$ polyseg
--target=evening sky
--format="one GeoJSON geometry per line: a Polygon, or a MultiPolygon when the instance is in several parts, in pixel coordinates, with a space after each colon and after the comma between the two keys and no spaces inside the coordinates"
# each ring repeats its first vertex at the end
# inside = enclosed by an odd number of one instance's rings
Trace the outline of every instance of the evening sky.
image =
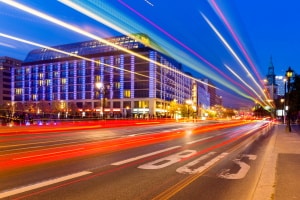
{"type": "MultiPolygon", "coordinates": [[[[192,0],[186,1],[176,0],[170,1],[148,0],[111,0],[103,1],[85,1],[83,5],[90,9],[94,9],[98,15],[120,28],[125,32],[135,33],[139,32],[145,33],[172,57],[182,63],[186,71],[191,72],[194,76],[202,78],[208,77],[223,91],[227,91],[234,95],[231,100],[242,101],[239,97],[247,104],[261,94],[258,85],[262,86],[272,56],[276,75],[284,75],[286,69],[290,66],[297,72],[299,67],[298,60],[300,53],[300,44],[299,40],[300,30],[298,22],[300,18],[300,2],[296,0],[275,1],[267,0],[192,0]],[[250,73],[256,82],[249,78],[250,73]],[[248,95],[254,98],[247,98],[248,95]]],[[[52,46],[90,40],[91,38],[84,36],[5,4],[0,1],[0,33],[45,45],[52,46]]],[[[58,1],[21,0],[16,2],[23,4],[61,20],[102,38],[121,35],[121,31],[116,31],[80,13],[58,1]]],[[[0,36],[0,56],[7,56],[24,60],[28,52],[39,47],[27,44],[0,36]]]]}

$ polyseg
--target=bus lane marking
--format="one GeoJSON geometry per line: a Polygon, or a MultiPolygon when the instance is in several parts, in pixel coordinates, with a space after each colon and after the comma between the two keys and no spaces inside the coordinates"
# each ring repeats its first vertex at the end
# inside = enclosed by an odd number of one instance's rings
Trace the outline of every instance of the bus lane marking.
{"type": "Polygon", "coordinates": [[[224,179],[241,179],[245,177],[250,169],[250,165],[249,165],[246,163],[241,161],[242,158],[246,157],[250,160],[254,160],[258,157],[255,155],[244,154],[239,158],[233,160],[233,162],[239,166],[240,168],[238,172],[236,173],[229,173],[230,169],[226,169],[222,170],[222,172],[217,176],[224,179]]]}
{"type": "Polygon", "coordinates": [[[155,160],[156,161],[149,162],[145,164],[139,166],[138,168],[143,169],[160,169],[171,165],[180,161],[181,161],[181,159],[189,157],[197,153],[196,150],[186,150],[179,152],[163,158],[155,160]]]}
{"type": "Polygon", "coordinates": [[[146,154],[145,154],[135,157],[120,161],[112,163],[111,165],[120,165],[135,161],[141,159],[151,156],[161,153],[175,149],[182,147],[180,146],[176,146],[168,148],[153,152],[146,154]]]}

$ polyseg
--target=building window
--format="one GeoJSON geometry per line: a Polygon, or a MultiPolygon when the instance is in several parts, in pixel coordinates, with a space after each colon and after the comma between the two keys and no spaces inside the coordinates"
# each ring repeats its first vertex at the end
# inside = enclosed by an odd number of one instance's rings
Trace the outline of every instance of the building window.
{"type": "Polygon", "coordinates": [[[113,108],[120,108],[121,104],[118,100],[117,102],[113,102],[113,108]]]}
{"type": "Polygon", "coordinates": [[[43,73],[39,73],[39,78],[42,79],[43,79],[44,75],[43,73]]]}
{"type": "Polygon", "coordinates": [[[59,76],[59,72],[55,71],[54,74],[54,78],[60,77],[59,76]]]}
{"type": "Polygon", "coordinates": [[[134,101],[134,107],[137,108],[149,108],[149,101],[134,101]]]}
{"type": "Polygon", "coordinates": [[[62,85],[66,84],[67,80],[66,78],[62,78],[61,81],[61,82],[62,85]]]}
{"type": "Polygon", "coordinates": [[[131,97],[131,93],[130,90],[124,90],[124,98],[130,98],[131,97]]]}
{"type": "Polygon", "coordinates": [[[46,79],[48,80],[44,80],[46,81],[46,85],[49,86],[51,85],[51,79],[46,79]]]}
{"type": "Polygon", "coordinates": [[[119,89],[120,89],[120,82],[115,82],[114,84],[114,88],[119,89]]]}
{"type": "Polygon", "coordinates": [[[44,81],[43,80],[39,80],[39,86],[43,86],[44,85],[44,81]]]}
{"type": "Polygon", "coordinates": [[[22,94],[23,92],[22,88],[16,88],[15,90],[15,94],[18,95],[22,94]]]}

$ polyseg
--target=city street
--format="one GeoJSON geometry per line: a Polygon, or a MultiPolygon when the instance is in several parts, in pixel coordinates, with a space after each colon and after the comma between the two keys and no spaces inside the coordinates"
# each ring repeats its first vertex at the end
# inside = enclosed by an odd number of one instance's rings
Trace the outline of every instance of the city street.
{"type": "Polygon", "coordinates": [[[3,167],[0,173],[0,198],[7,199],[225,199],[251,199],[261,171],[266,149],[272,136],[269,131],[272,127],[268,121],[240,121],[207,123],[209,122],[182,122],[140,126],[136,126],[57,131],[39,133],[13,134],[1,134],[2,145],[0,163],[3,167]]]}
{"type": "Polygon", "coordinates": [[[23,0],[16,1],[0,0],[0,195],[0,200],[223,200],[287,200],[300,199],[299,181],[300,145],[300,111],[299,38],[300,30],[298,26],[300,2],[267,1],[226,1],[218,0],[196,1],[112,0],[108,1],[51,1],[23,0]]]}

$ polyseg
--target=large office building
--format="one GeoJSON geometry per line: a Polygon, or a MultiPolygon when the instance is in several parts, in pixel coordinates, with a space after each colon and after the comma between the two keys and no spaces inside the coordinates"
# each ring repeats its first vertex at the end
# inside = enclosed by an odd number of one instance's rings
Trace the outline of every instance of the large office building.
{"type": "Polygon", "coordinates": [[[94,40],[76,43],[57,46],[50,48],[35,49],[29,53],[21,66],[16,68],[13,75],[12,102],[42,102],[50,104],[60,102],[65,111],[69,112],[75,108],[84,114],[91,111],[109,116],[127,116],[129,115],[138,117],[143,116],[153,116],[166,115],[170,102],[175,100],[180,104],[184,104],[188,98],[197,104],[198,98],[198,90],[201,84],[195,79],[182,72],[181,65],[173,59],[146,46],[137,40],[127,36],[120,36],[105,39],[113,46],[103,42],[94,40]],[[115,45],[121,46],[126,51],[118,49],[115,45]]]}
{"type": "Polygon", "coordinates": [[[283,97],[286,91],[285,92],[286,82],[286,77],[284,76],[276,76],[275,79],[276,79],[276,83],[278,87],[277,94],[278,96],[283,97]]]}
{"type": "Polygon", "coordinates": [[[21,67],[21,65],[22,61],[9,57],[5,56],[1,56],[3,57],[0,57],[0,105],[4,107],[11,105],[12,101],[12,97],[11,93],[12,89],[11,79],[14,69],[21,67]]]}

